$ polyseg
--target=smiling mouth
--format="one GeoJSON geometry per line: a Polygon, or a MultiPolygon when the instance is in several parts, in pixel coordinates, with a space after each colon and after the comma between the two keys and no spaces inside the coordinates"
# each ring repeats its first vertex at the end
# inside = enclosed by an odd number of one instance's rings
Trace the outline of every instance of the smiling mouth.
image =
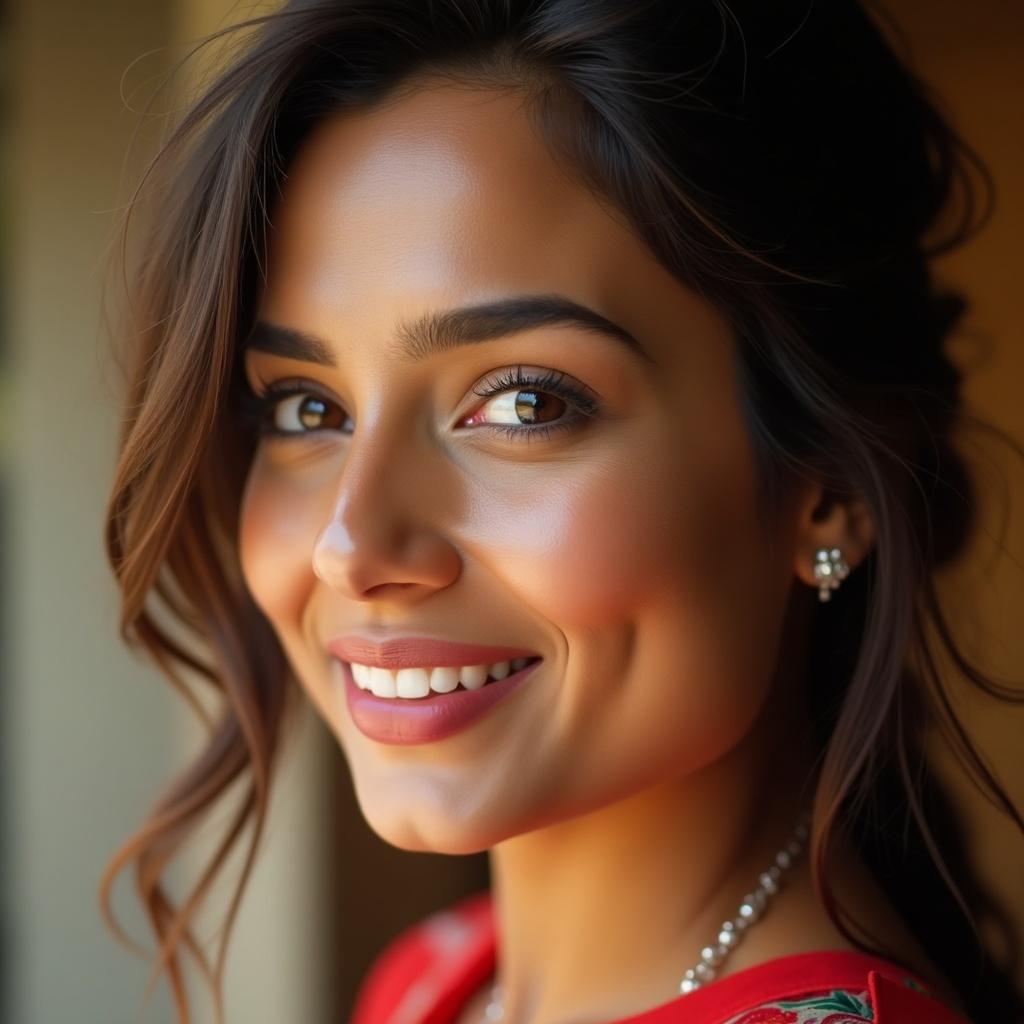
{"type": "Polygon", "coordinates": [[[487,664],[456,666],[430,666],[389,669],[352,662],[347,663],[353,679],[359,688],[380,697],[404,701],[421,699],[452,692],[478,690],[489,684],[512,678],[542,659],[538,657],[521,657],[510,660],[487,664]]]}

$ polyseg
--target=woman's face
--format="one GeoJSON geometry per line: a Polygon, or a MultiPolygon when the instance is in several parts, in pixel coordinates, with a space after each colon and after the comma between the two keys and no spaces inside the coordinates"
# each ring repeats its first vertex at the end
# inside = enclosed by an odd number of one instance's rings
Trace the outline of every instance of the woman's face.
{"type": "Polygon", "coordinates": [[[264,331],[245,353],[246,375],[254,390],[291,382],[308,396],[284,396],[267,415],[287,436],[263,436],[249,475],[241,512],[240,545],[246,584],[274,627],[302,686],[343,747],[363,814],[382,838],[401,848],[465,854],[693,772],[728,754],[751,728],[772,683],[796,558],[793,526],[758,522],[752,449],[740,415],[736,345],[725,319],[661,267],[619,216],[576,183],[535,135],[518,95],[446,84],[422,88],[373,113],[345,113],[319,125],[290,169],[274,222],[260,320],[321,340],[317,353],[264,331]],[[512,647],[541,657],[521,686],[471,724],[441,738],[401,743],[371,738],[357,727],[348,709],[341,661],[328,649],[332,639],[352,635],[373,641],[412,636],[512,647]],[[457,345],[444,324],[408,351],[424,319],[462,306],[538,295],[561,297],[617,325],[641,346],[556,316],[513,332],[502,318],[471,318],[475,341],[457,345]]]}

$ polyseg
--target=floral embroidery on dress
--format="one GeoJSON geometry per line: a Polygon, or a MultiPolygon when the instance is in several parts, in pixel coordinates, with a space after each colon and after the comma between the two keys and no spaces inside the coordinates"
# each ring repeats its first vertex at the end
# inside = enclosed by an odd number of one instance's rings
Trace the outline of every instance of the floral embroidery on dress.
{"type": "Polygon", "coordinates": [[[799,1000],[779,1000],[742,1013],[729,1019],[723,1024],[861,1024],[875,1020],[867,991],[855,993],[847,991],[833,990],[828,993],[815,995],[799,1000]]]}

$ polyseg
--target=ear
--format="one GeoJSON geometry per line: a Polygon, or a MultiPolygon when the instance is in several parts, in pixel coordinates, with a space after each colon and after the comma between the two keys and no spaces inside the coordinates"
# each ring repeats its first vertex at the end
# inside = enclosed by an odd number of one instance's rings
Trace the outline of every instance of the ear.
{"type": "Polygon", "coordinates": [[[815,589],[819,586],[814,574],[815,553],[821,548],[839,548],[852,573],[868,554],[876,536],[875,525],[864,501],[860,498],[839,496],[819,483],[807,487],[800,497],[794,542],[794,572],[799,579],[815,589]]]}

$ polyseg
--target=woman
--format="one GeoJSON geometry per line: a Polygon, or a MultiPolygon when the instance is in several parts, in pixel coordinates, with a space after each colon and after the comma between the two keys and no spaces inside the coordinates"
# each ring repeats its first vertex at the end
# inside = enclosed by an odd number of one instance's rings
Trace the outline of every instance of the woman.
{"type": "Polygon", "coordinates": [[[408,929],[380,955],[358,995],[356,1024],[611,1021],[1012,1021],[1022,1000],[972,928],[1001,914],[966,864],[956,818],[924,756],[923,727],[933,721],[1023,831],[1021,816],[982,767],[950,707],[936,657],[951,652],[973,683],[1009,701],[1020,695],[986,678],[959,655],[937,602],[933,574],[965,546],[974,512],[967,475],[949,437],[959,414],[959,374],[941,350],[964,304],[934,288],[926,258],[960,242],[974,228],[969,153],[855,3],[561,0],[305,0],[253,21],[247,46],[186,114],[151,169],[160,197],[132,286],[127,414],[107,522],[110,559],[124,595],[124,638],[147,648],[186,695],[196,672],[225,698],[207,749],[113,861],[103,884],[134,860],[183,1022],[189,1018],[177,947],[196,954],[187,920],[247,818],[257,821],[238,896],[257,848],[273,772],[299,694],[310,699],[343,748],[363,815],[381,837],[404,850],[489,854],[493,887],[408,929]],[[242,774],[251,796],[217,859],[181,910],[168,904],[159,875],[196,820],[242,774]]]}

